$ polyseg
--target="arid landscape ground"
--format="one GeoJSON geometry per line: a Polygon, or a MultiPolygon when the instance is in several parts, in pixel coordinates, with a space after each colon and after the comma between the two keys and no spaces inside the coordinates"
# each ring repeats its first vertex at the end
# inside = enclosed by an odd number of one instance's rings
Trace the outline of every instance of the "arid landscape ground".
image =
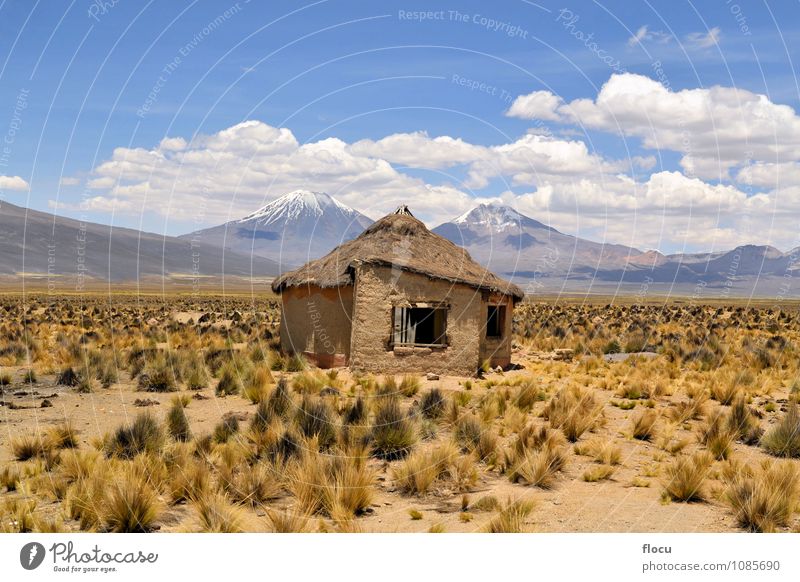
{"type": "Polygon", "coordinates": [[[0,531],[656,532],[800,531],[800,485],[800,311],[796,304],[696,303],[691,301],[527,300],[515,309],[514,370],[483,370],[475,377],[359,376],[346,369],[318,371],[301,359],[277,352],[280,311],[276,297],[268,295],[132,295],[99,293],[79,296],[3,295],[0,299],[0,531]]]}

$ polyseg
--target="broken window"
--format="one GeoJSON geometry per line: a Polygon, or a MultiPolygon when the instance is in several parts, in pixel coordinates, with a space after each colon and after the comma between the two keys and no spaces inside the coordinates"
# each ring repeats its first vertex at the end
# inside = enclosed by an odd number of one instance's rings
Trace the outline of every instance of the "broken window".
{"type": "Polygon", "coordinates": [[[447,308],[436,306],[414,306],[412,307],[394,307],[393,314],[393,346],[446,346],[446,334],[447,308]]]}
{"type": "Polygon", "coordinates": [[[488,338],[502,338],[505,324],[505,313],[506,307],[502,305],[489,305],[487,313],[486,336],[488,338]]]}

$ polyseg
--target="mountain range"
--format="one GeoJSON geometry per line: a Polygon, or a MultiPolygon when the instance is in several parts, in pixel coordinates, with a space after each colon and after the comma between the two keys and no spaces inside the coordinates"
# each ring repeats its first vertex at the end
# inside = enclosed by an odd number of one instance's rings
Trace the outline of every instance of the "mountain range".
{"type": "MultiPolygon", "coordinates": [[[[82,273],[88,277],[111,281],[134,281],[146,277],[270,277],[324,255],[338,245],[359,235],[373,220],[325,193],[300,190],[285,195],[243,218],[176,237],[166,236],[74,220],[3,203],[0,207],[0,277],[49,274],[60,277],[82,273]]],[[[669,291],[688,290],[697,285],[740,290],[742,294],[772,294],[800,271],[800,247],[785,253],[766,245],[743,245],[721,253],[665,254],[616,244],[600,243],[567,234],[501,204],[481,204],[466,213],[432,229],[436,233],[464,247],[473,258],[491,270],[520,284],[533,282],[558,291],[604,289],[628,294],[651,284],[669,291]]]]}
{"type": "Polygon", "coordinates": [[[236,253],[207,243],[71,219],[2,202],[0,206],[0,276],[6,279],[24,276],[32,278],[48,277],[48,283],[67,284],[73,288],[88,279],[113,282],[172,279],[237,277],[246,278],[276,275],[280,271],[277,263],[268,259],[236,253]]]}

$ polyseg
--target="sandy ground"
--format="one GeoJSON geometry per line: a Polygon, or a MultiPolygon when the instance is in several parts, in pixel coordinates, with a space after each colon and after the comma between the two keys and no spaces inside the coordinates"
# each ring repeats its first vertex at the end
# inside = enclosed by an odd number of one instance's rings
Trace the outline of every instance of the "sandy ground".
{"type": "MultiPolygon", "coordinates": [[[[595,390],[596,396],[604,403],[605,424],[580,440],[613,437],[622,450],[622,461],[611,479],[594,483],[585,482],[581,475],[594,464],[590,458],[572,453],[566,468],[550,490],[513,484],[501,474],[482,468],[476,488],[467,494],[470,503],[490,494],[501,500],[523,497],[535,501],[535,509],[526,522],[530,531],[553,532],[728,532],[739,531],[728,508],[713,495],[704,503],[662,503],[661,470],[671,457],[652,443],[635,440],[626,434],[630,419],[641,407],[626,411],[607,403],[616,397],[611,390],[595,390]],[[631,486],[634,479],[649,486],[631,486]]],[[[55,384],[54,378],[45,376],[35,385],[18,384],[20,372],[17,368],[14,384],[4,387],[5,406],[0,409],[0,466],[13,462],[8,444],[11,437],[47,427],[69,418],[79,430],[82,448],[132,418],[142,409],[133,404],[136,399],[151,399],[162,404],[146,408],[162,419],[174,394],[145,393],[136,390],[135,384],[126,381],[85,395],[55,384]],[[52,407],[40,408],[44,396],[53,403],[52,407]]],[[[492,517],[493,513],[469,510],[471,519],[465,522],[461,509],[463,494],[444,490],[422,497],[402,495],[394,489],[390,464],[373,459],[378,475],[377,494],[370,513],[356,520],[362,531],[401,532],[423,532],[438,524],[449,532],[478,531],[492,517]],[[413,509],[422,513],[422,519],[411,519],[409,512],[413,509]]],[[[217,398],[209,388],[201,393],[207,399],[194,399],[186,410],[194,436],[211,432],[225,412],[238,412],[251,415],[255,407],[240,396],[217,398]]],[[[534,361],[517,355],[523,370],[486,376],[497,381],[519,374],[533,375],[552,389],[557,388],[564,370],[576,364],[562,363],[560,368],[550,362],[534,361]]],[[[171,506],[160,522],[162,531],[182,531],[190,523],[192,512],[188,505],[171,506]]],[[[463,390],[464,378],[444,377],[437,381],[423,380],[422,392],[433,385],[449,391],[463,390]]],[[[749,462],[768,457],[757,448],[736,443],[734,456],[749,462]]],[[[690,425],[675,436],[690,439],[688,450],[696,447],[696,428],[690,425]]],[[[253,529],[266,528],[263,510],[250,511],[253,529]]],[[[487,388],[475,381],[472,396],[476,401],[487,388]]],[[[666,409],[670,403],[670,397],[661,397],[656,407],[666,409]]],[[[777,419],[780,410],[762,420],[763,427],[777,419]]],[[[710,490],[721,489],[721,482],[710,480],[710,490]]],[[[58,512],[58,504],[54,503],[44,511],[58,512]]],[[[275,505],[286,508],[290,498],[275,505]]],[[[343,369],[340,374],[346,378],[350,373],[343,369]]],[[[538,403],[534,415],[544,404],[538,403]]],[[[198,393],[183,391],[193,397],[198,393]]]]}

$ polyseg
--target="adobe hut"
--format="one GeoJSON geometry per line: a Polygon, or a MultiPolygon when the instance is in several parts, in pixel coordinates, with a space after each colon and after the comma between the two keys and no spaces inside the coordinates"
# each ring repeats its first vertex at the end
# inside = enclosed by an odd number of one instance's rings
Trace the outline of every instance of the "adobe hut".
{"type": "Polygon", "coordinates": [[[328,254],[278,278],[272,283],[272,289],[282,296],[281,347],[287,353],[302,353],[319,367],[350,366],[353,370],[380,373],[420,371],[459,375],[474,375],[483,362],[488,361],[492,367],[510,365],[512,314],[515,303],[524,297],[521,288],[499,278],[476,263],[463,248],[431,232],[403,206],[398,211],[375,222],[357,238],[341,245],[328,254]]]}

